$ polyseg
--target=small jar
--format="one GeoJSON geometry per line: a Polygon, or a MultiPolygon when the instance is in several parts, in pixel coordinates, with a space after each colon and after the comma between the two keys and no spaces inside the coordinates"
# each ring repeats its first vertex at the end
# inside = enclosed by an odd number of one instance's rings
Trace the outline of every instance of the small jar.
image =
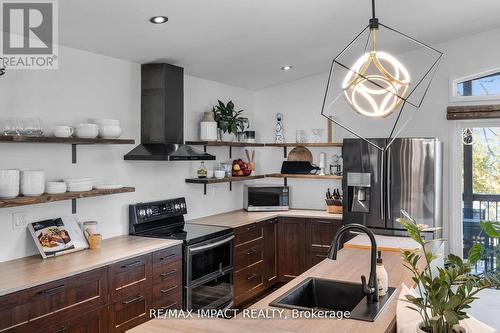
{"type": "Polygon", "coordinates": [[[198,178],[207,178],[207,169],[204,164],[204,162],[202,162],[201,161],[200,166],[197,171],[198,178]]]}

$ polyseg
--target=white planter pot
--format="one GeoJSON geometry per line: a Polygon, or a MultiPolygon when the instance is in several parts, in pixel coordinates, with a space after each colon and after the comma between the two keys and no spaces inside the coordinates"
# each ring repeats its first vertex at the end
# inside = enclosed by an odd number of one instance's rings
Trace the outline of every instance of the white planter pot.
{"type": "Polygon", "coordinates": [[[231,133],[223,132],[222,131],[221,137],[221,141],[228,142],[232,142],[236,141],[236,135],[231,133]]]}
{"type": "MultiPolygon", "coordinates": [[[[454,331],[458,333],[467,333],[467,330],[461,326],[459,325],[455,325],[453,328],[454,331]]],[[[422,325],[423,327],[423,322],[420,322],[417,327],[416,330],[417,333],[429,333],[421,329],[422,325]]]]}

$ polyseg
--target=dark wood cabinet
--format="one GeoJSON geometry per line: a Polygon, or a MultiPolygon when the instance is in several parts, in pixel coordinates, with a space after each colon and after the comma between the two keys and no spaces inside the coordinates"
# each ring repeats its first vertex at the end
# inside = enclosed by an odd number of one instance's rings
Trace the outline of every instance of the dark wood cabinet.
{"type": "Polygon", "coordinates": [[[306,269],[310,268],[326,258],[333,239],[336,233],[342,225],[342,221],[333,219],[306,219],[306,235],[305,233],[307,247],[306,260],[306,269]]]}
{"type": "Polygon", "coordinates": [[[182,246],[178,245],[173,247],[121,261],[105,267],[86,272],[0,297],[0,332],[19,333],[90,333],[123,332],[150,319],[149,314],[150,308],[173,308],[180,309],[182,305],[182,246]]]}
{"type": "Polygon", "coordinates": [[[278,278],[278,258],[277,254],[278,250],[278,218],[274,218],[269,220],[262,222],[263,230],[263,246],[264,278],[264,283],[266,287],[270,286],[276,282],[278,278]]]}
{"type": "Polygon", "coordinates": [[[306,241],[305,237],[306,225],[304,218],[299,218],[284,217],[279,218],[278,229],[278,268],[280,280],[287,281],[291,280],[305,271],[306,263],[306,241]]]}

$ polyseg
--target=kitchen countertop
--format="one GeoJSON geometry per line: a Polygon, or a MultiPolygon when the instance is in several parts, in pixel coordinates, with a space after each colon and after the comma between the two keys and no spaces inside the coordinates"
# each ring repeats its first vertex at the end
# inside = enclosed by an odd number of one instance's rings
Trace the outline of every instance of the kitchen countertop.
{"type": "MultiPolygon", "coordinates": [[[[198,332],[203,333],[216,332],[253,332],[266,333],[277,332],[288,333],[295,332],[316,333],[365,332],[382,333],[395,331],[397,297],[399,295],[401,283],[412,285],[411,274],[402,264],[402,258],[400,253],[392,252],[383,253],[384,264],[389,274],[389,286],[398,288],[378,318],[373,322],[369,322],[347,319],[342,320],[332,319],[291,319],[291,310],[284,310],[289,319],[281,319],[277,318],[271,319],[250,319],[244,318],[240,315],[231,320],[219,319],[155,319],[147,322],[131,330],[130,333],[168,333],[187,332],[191,333],[198,332]]],[[[370,258],[370,252],[362,249],[344,249],[340,250],[337,261],[326,259],[285,285],[250,307],[250,309],[279,309],[269,307],[269,303],[308,277],[316,277],[355,282],[359,283],[361,274],[369,276],[370,258]]]]}
{"type": "Polygon", "coordinates": [[[257,222],[266,220],[277,217],[289,217],[312,218],[329,219],[342,220],[342,214],[330,214],[323,210],[292,209],[288,211],[270,212],[248,212],[242,209],[220,214],[200,218],[187,221],[189,223],[211,225],[222,226],[234,228],[257,222]]]}
{"type": "MultiPolygon", "coordinates": [[[[395,236],[375,235],[376,240],[377,244],[377,249],[381,251],[389,251],[396,252],[400,253],[401,250],[413,250],[419,248],[420,246],[416,241],[409,237],[395,236]]],[[[361,234],[353,238],[344,244],[345,249],[346,248],[371,249],[371,243],[369,238],[366,234],[361,234]]]]}
{"type": "Polygon", "coordinates": [[[182,243],[181,241],[141,237],[137,237],[125,235],[102,240],[100,249],[92,250],[84,250],[52,258],[42,259],[40,255],[36,255],[4,262],[0,263],[0,272],[2,272],[0,283],[0,296],[39,285],[112,264],[119,261],[166,248],[182,243]]]}

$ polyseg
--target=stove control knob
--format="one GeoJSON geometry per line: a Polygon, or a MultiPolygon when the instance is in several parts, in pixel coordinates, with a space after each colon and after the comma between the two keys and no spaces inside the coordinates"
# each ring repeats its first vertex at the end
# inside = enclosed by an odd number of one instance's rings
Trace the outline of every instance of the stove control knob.
{"type": "Polygon", "coordinates": [[[180,204],[182,209],[185,209],[186,208],[186,204],[183,202],[180,204]]]}
{"type": "Polygon", "coordinates": [[[144,217],[146,214],[146,210],[144,209],[140,209],[138,212],[139,217],[144,217]]]}
{"type": "Polygon", "coordinates": [[[153,212],[151,208],[147,208],[146,213],[148,216],[152,215],[153,212]]]}
{"type": "Polygon", "coordinates": [[[174,206],[175,211],[176,210],[179,210],[180,208],[180,206],[177,202],[174,206]]]}

